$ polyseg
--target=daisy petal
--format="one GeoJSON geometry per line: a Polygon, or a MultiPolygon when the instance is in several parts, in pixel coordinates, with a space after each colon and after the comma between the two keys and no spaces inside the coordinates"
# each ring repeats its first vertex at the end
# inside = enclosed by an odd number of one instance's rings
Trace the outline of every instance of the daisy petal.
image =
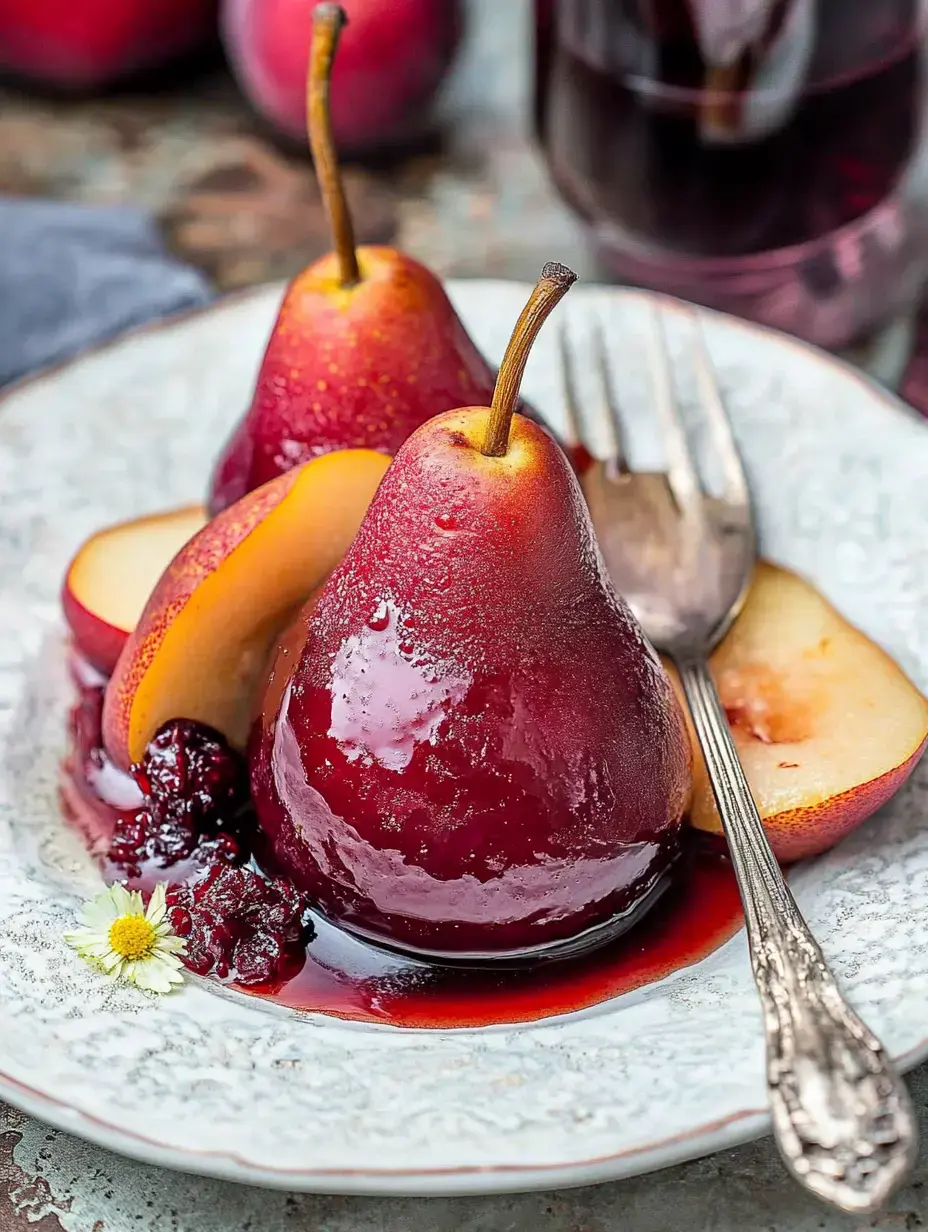
{"type": "Polygon", "coordinates": [[[140,891],[129,891],[122,883],[114,883],[110,890],[111,895],[119,916],[126,915],[144,915],[144,905],[140,891]]]}
{"type": "Polygon", "coordinates": [[[105,952],[95,956],[98,960],[103,968],[108,972],[115,971],[119,974],[124,964],[124,958],[110,949],[105,952]]]}
{"type": "Polygon", "coordinates": [[[147,921],[155,926],[160,925],[165,919],[167,911],[166,904],[166,888],[164,883],[158,883],[153,890],[146,914],[147,921]]]}
{"type": "Polygon", "coordinates": [[[118,914],[112,901],[108,896],[106,904],[91,902],[85,905],[82,914],[82,919],[85,926],[92,929],[105,932],[116,918],[118,914]]]}
{"type": "Polygon", "coordinates": [[[146,963],[143,970],[139,971],[136,980],[138,986],[160,994],[170,992],[176,980],[175,973],[165,970],[156,962],[146,963]]]}
{"type": "Polygon", "coordinates": [[[96,939],[85,943],[81,948],[82,952],[94,957],[101,957],[112,952],[108,941],[104,939],[96,939]]]}
{"type": "Polygon", "coordinates": [[[175,954],[167,952],[157,952],[157,960],[161,962],[170,969],[179,970],[183,967],[182,961],[175,954]]]}
{"type": "Polygon", "coordinates": [[[82,917],[87,926],[106,930],[119,914],[110,892],[106,891],[83,906],[82,917]]]}
{"type": "Polygon", "coordinates": [[[94,941],[100,936],[97,931],[86,928],[82,928],[64,934],[64,939],[69,945],[78,946],[94,941]]]}
{"type": "Polygon", "coordinates": [[[146,964],[133,974],[132,980],[141,990],[156,992],[158,991],[157,985],[158,981],[153,972],[151,964],[146,964]]]}
{"type": "Polygon", "coordinates": [[[184,983],[185,979],[184,968],[179,964],[176,966],[164,963],[162,967],[163,974],[172,987],[179,986],[184,983]]]}
{"type": "Polygon", "coordinates": [[[116,882],[110,888],[108,892],[114,907],[117,915],[131,914],[132,899],[130,894],[126,887],[122,883],[116,882]]]}

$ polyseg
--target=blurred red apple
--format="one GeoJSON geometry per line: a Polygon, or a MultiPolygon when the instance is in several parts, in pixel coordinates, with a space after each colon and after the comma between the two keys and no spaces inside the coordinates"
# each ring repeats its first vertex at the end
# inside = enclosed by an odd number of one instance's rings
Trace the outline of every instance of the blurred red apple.
{"type": "MultiPolygon", "coordinates": [[[[340,39],[331,85],[331,112],[336,141],[342,153],[354,153],[409,140],[423,127],[428,106],[455,54],[462,28],[460,0],[342,0],[349,21],[340,39]]],[[[316,0],[224,0],[221,16],[222,37],[234,72],[256,110],[287,135],[304,141],[306,134],[306,83],[311,16],[316,0]]]]}
{"type": "Polygon", "coordinates": [[[216,29],[218,0],[0,0],[0,69],[21,79],[64,89],[85,90],[108,86],[191,52],[207,42],[216,29]]]}

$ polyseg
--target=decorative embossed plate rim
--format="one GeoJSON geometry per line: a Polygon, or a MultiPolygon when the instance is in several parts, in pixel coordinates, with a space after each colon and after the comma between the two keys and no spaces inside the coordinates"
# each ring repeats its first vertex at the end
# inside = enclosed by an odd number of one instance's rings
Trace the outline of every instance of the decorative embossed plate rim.
{"type": "MultiPolygon", "coordinates": [[[[741,935],[702,963],[658,985],[581,1014],[524,1026],[459,1031],[407,1032],[280,1012],[193,981],[177,996],[155,1001],[130,989],[105,987],[64,947],[59,935],[97,875],[56,812],[54,782],[67,694],[57,587],[67,558],[84,535],[108,521],[200,497],[219,436],[242,410],[281,289],[265,287],[122,340],[8,391],[0,418],[0,1095],[28,1112],[115,1150],[158,1164],[285,1188],[370,1193],[486,1192],[587,1183],[642,1172],[745,1140],[767,1129],[759,1013],[741,935]]],[[[705,328],[754,482],[766,553],[809,574],[847,614],[890,650],[923,689],[928,688],[928,432],[901,403],[850,368],[795,341],[708,313],[705,328]]],[[[854,837],[792,878],[798,898],[855,1003],[905,1066],[928,1052],[928,953],[919,942],[928,922],[928,760],[898,797],[854,837]]],[[[638,466],[656,462],[640,346],[655,306],[664,313],[673,348],[683,354],[685,322],[675,302],[636,292],[578,286],[561,309],[579,346],[594,313],[607,324],[622,396],[633,412],[632,456],[638,466]]],[[[449,287],[477,343],[498,360],[527,289],[513,284],[468,281],[449,287]]],[[[526,374],[526,393],[557,424],[561,414],[553,335],[544,333],[526,374]]],[[[684,363],[679,380],[685,399],[692,386],[684,363]]]]}

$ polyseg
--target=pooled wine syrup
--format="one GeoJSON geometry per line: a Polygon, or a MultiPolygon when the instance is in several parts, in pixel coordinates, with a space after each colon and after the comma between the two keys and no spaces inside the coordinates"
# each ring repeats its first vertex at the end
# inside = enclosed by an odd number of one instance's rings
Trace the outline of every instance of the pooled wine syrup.
{"type": "MultiPolygon", "coordinates": [[[[654,982],[705,957],[729,939],[743,923],[740,903],[731,867],[715,853],[703,850],[695,839],[689,843],[676,882],[643,921],[617,941],[584,957],[521,968],[471,970],[425,962],[388,952],[350,935],[316,915],[302,967],[281,985],[245,988],[240,990],[294,1009],[323,1013],[343,1019],[408,1027],[472,1027],[532,1021],[589,1007],[654,982]]],[[[126,869],[107,860],[109,840],[119,815],[134,817],[143,800],[135,781],[112,765],[103,750],[100,728],[104,679],[76,659],[72,670],[79,697],[71,713],[69,751],[62,768],[61,797],[66,815],[81,833],[108,883],[126,880],[126,869]]],[[[202,867],[193,858],[166,866],[151,860],[128,883],[131,888],[149,889],[159,881],[177,882],[198,874],[202,867]]]]}

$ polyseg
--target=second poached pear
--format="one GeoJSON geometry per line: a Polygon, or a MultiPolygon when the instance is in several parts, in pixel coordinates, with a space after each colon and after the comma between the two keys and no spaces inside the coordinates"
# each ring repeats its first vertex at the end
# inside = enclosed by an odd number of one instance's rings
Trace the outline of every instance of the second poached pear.
{"type": "Polygon", "coordinates": [[[335,251],[310,264],[288,287],[261,365],[251,405],[223,449],[212,477],[208,505],[214,515],[263,483],[317,455],[357,446],[392,455],[407,436],[427,418],[454,407],[489,401],[496,378],[465,329],[439,280],[424,266],[396,249],[376,246],[357,247],[335,147],[330,102],[330,81],[339,38],[347,19],[340,5],[325,2],[314,7],[307,84],[307,123],[322,200],[330,223],[335,251]]]}
{"type": "Polygon", "coordinates": [[[287,289],[260,368],[251,405],[224,448],[215,469],[209,500],[211,512],[219,512],[254,488],[313,457],[339,449],[368,448],[392,455],[419,424],[437,413],[462,405],[490,401],[496,375],[475,346],[437,278],[417,261],[390,247],[360,247],[356,253],[361,277],[352,287],[341,286],[336,254],[325,255],[298,275],[287,289]]]}

